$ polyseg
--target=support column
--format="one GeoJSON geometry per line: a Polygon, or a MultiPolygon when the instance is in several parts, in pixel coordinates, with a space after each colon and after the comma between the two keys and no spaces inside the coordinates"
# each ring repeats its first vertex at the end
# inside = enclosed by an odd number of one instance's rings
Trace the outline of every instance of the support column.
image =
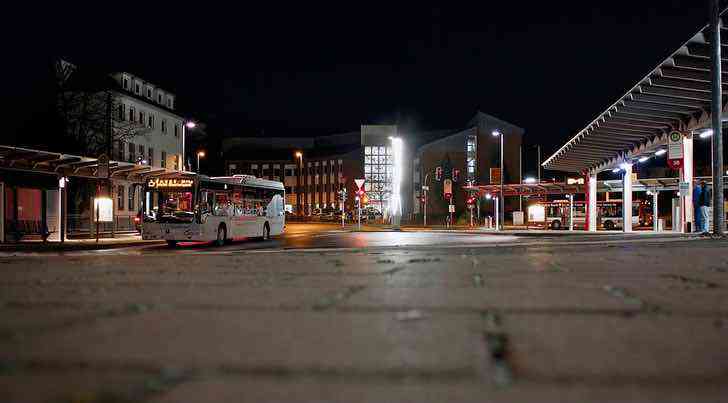
{"type": "Polygon", "coordinates": [[[0,243],[5,243],[5,227],[4,229],[5,221],[5,194],[4,183],[0,181],[0,243]]]}
{"type": "Polygon", "coordinates": [[[683,164],[680,170],[680,182],[685,182],[689,184],[687,192],[681,192],[680,197],[681,203],[682,228],[681,232],[687,232],[688,224],[690,222],[691,230],[695,231],[693,192],[693,174],[694,170],[693,161],[693,136],[683,136],[683,164]]]}
{"type": "Polygon", "coordinates": [[[632,232],[632,165],[629,163],[622,164],[623,171],[623,183],[622,208],[623,212],[622,216],[623,222],[623,232],[632,232]]]}
{"type": "Polygon", "coordinates": [[[658,204],[659,192],[658,190],[653,190],[652,195],[652,201],[653,227],[653,231],[657,232],[659,229],[658,225],[659,217],[659,208],[658,204]]]}
{"type": "Polygon", "coordinates": [[[722,22],[720,16],[720,0],[712,0],[711,4],[710,29],[711,43],[711,117],[713,130],[712,143],[712,174],[713,192],[711,204],[713,208],[713,226],[712,230],[715,235],[722,236],[725,228],[725,222],[723,183],[723,154],[722,131],[722,89],[721,82],[722,75],[721,52],[721,34],[722,22]]]}
{"type": "Polygon", "coordinates": [[[586,192],[587,203],[587,212],[585,230],[592,232],[597,232],[597,174],[591,172],[586,174],[587,194],[586,192]]]}

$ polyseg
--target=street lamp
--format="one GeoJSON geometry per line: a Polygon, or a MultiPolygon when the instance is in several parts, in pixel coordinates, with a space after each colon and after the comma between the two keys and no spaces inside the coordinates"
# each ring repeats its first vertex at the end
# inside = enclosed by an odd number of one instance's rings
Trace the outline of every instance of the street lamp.
{"type": "Polygon", "coordinates": [[[297,170],[297,185],[296,189],[297,215],[302,215],[301,196],[301,177],[303,164],[302,161],[303,155],[301,151],[297,151],[294,155],[297,160],[298,169],[297,170]]]}
{"type": "Polygon", "coordinates": [[[498,218],[499,220],[498,224],[499,230],[502,230],[504,226],[504,185],[504,135],[498,130],[493,130],[492,135],[496,137],[500,137],[500,189],[498,202],[499,206],[498,218]]]}
{"type": "Polygon", "coordinates": [[[197,154],[197,172],[200,173],[200,158],[204,158],[205,156],[205,152],[203,151],[198,151],[197,154]]]}
{"type": "Polygon", "coordinates": [[[193,121],[187,121],[185,124],[187,128],[192,129],[194,129],[196,127],[196,123],[193,121]]]}

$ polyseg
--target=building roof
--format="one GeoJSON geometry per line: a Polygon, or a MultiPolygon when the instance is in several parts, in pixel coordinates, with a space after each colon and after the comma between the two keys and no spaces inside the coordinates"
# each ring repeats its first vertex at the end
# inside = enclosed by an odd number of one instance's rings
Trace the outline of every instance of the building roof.
{"type": "MultiPolygon", "coordinates": [[[[707,121],[710,112],[711,88],[710,46],[709,42],[710,28],[705,26],[636,84],[627,92],[573,137],[542,164],[544,168],[569,172],[602,171],[642,155],[646,155],[665,145],[670,130],[694,130],[707,121]]],[[[723,87],[728,87],[728,76],[724,74],[722,78],[723,87]]],[[[724,70],[728,65],[728,59],[724,56],[722,60],[724,70]]],[[[722,16],[724,31],[726,26],[726,17],[722,16]]],[[[728,41],[722,41],[722,46],[728,46],[728,41]]]]}

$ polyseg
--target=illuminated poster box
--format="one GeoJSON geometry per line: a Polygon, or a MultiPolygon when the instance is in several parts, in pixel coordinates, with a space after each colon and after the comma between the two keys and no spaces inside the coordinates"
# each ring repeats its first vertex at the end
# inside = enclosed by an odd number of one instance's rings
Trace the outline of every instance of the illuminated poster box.
{"type": "Polygon", "coordinates": [[[94,199],[94,221],[99,222],[113,222],[113,206],[112,199],[107,197],[99,197],[94,199]]]}

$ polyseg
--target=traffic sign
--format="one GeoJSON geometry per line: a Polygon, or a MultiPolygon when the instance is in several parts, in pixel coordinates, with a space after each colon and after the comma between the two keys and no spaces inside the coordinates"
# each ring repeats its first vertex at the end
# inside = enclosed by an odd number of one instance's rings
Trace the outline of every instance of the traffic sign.
{"type": "Polygon", "coordinates": [[[676,169],[682,167],[682,161],[684,156],[683,145],[683,134],[678,131],[670,131],[668,138],[668,163],[671,168],[676,169]]]}
{"type": "Polygon", "coordinates": [[[363,185],[365,181],[365,179],[355,179],[354,181],[357,187],[357,188],[361,190],[363,185]]]}
{"type": "Polygon", "coordinates": [[[493,184],[500,184],[501,182],[501,172],[500,168],[490,168],[490,183],[493,184]]]}
{"type": "Polygon", "coordinates": [[[449,213],[454,213],[455,211],[455,205],[451,204],[449,206],[449,213]]]}
{"type": "Polygon", "coordinates": [[[445,179],[443,182],[443,193],[446,194],[452,194],[452,180],[450,179],[445,179]]]}
{"type": "Polygon", "coordinates": [[[99,156],[98,160],[97,177],[101,179],[105,179],[109,177],[109,157],[105,154],[103,154],[99,156]]]}

